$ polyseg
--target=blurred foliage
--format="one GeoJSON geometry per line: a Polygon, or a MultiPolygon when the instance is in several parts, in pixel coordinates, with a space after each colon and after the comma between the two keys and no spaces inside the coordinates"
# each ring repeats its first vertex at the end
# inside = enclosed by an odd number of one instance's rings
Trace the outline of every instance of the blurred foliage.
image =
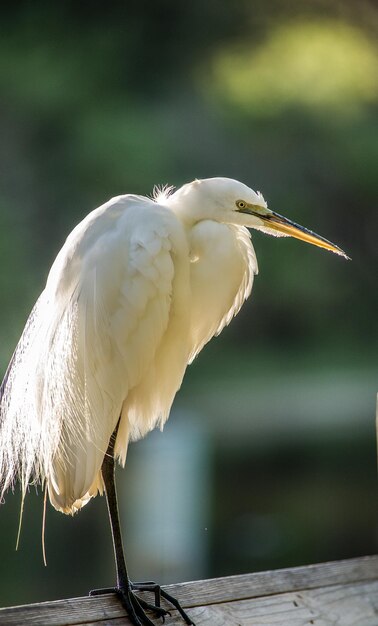
{"type": "MultiPolygon", "coordinates": [[[[181,183],[192,178],[211,175],[230,175],[262,190],[272,207],[339,243],[354,258],[352,266],[296,244],[255,239],[262,273],[270,274],[257,301],[256,323],[264,325],[263,344],[275,343],[283,325],[290,341],[292,318],[303,319],[303,336],[327,343],[347,330],[350,340],[361,341],[360,327],[357,338],[354,310],[347,320],[343,314],[347,292],[353,292],[357,312],[372,320],[377,302],[372,268],[378,257],[374,236],[377,219],[373,204],[378,143],[376,117],[377,97],[377,55],[373,37],[377,14],[368,2],[362,12],[352,2],[331,6],[324,2],[299,3],[275,2],[271,4],[235,2],[232,7],[224,0],[185,7],[170,1],[155,4],[114,2],[107,10],[101,3],[92,3],[90,12],[68,2],[52,7],[43,2],[11,4],[3,17],[3,35],[0,42],[0,88],[2,108],[0,162],[3,174],[0,195],[3,220],[14,223],[14,244],[9,226],[4,234],[10,242],[3,267],[19,267],[19,280],[10,287],[19,301],[20,326],[43,284],[43,277],[66,233],[92,208],[113,195],[126,192],[150,193],[155,183],[181,183]],[[333,314],[331,320],[320,314],[322,301],[333,314]],[[284,273],[278,260],[281,253],[285,259],[284,273]],[[302,302],[303,314],[297,313],[298,301],[302,302]],[[311,270],[311,281],[302,280],[311,270]],[[313,315],[313,301],[320,305],[313,315]]],[[[18,333],[5,331],[11,342],[0,347],[2,361],[7,359],[18,333]]],[[[231,330],[232,337],[246,335],[246,324],[241,322],[231,330]]],[[[13,314],[2,324],[16,326],[13,314]]],[[[371,336],[366,332],[365,340],[370,344],[371,336]]]]}
{"type": "Polygon", "coordinates": [[[221,52],[214,60],[214,76],[217,99],[228,99],[232,108],[240,109],[243,115],[253,117],[274,117],[289,109],[303,109],[312,115],[323,114],[327,117],[331,115],[357,116],[365,106],[378,104],[378,86],[376,78],[378,73],[378,49],[375,42],[369,40],[361,29],[340,23],[334,20],[324,20],[319,22],[312,21],[294,22],[277,27],[260,46],[253,45],[244,50],[221,52]]]}
{"type": "MultiPolygon", "coordinates": [[[[260,267],[252,299],[218,341],[214,341],[187,374],[188,405],[198,382],[219,376],[225,387],[244,377],[247,391],[256,371],[268,380],[288,367],[298,371],[354,367],[376,369],[377,333],[377,259],[376,165],[378,156],[377,93],[377,6],[372,1],[284,0],[214,0],[185,3],[168,0],[152,3],[145,0],[81,3],[11,2],[3,9],[0,50],[0,286],[2,318],[0,367],[3,372],[30,310],[43,285],[49,267],[69,230],[93,208],[118,193],[151,193],[154,184],[179,184],[197,177],[230,175],[261,191],[272,208],[339,244],[353,259],[352,263],[292,240],[276,240],[254,232],[253,236],[260,267]]],[[[351,555],[375,549],[373,526],[375,465],[371,430],[353,442],[362,454],[361,472],[343,492],[343,471],[330,483],[326,468],[313,473],[307,459],[331,447],[283,449],[263,450],[265,457],[251,462],[251,453],[230,453],[226,441],[215,453],[216,472],[213,547],[208,576],[264,567],[351,555]],[[264,536],[270,527],[273,544],[266,554],[256,554],[256,542],[241,554],[232,537],[264,536]],[[337,547],[332,539],[346,518],[350,521],[337,547]],[[361,517],[353,527],[357,507],[353,505],[361,486],[361,517]],[[257,474],[260,487],[244,496],[257,474]],[[305,512],[310,492],[313,496],[311,514],[305,512]],[[326,517],[337,496],[333,520],[326,517]],[[286,480],[287,490],[282,493],[277,481],[286,480]],[[303,484],[296,490],[298,476],[303,476],[303,484]],[[233,506],[227,506],[228,497],[236,497],[233,506]],[[321,547],[315,544],[329,532],[321,547]]],[[[35,539],[31,539],[3,590],[4,603],[47,597],[40,586],[51,583],[52,598],[61,565],[63,593],[76,593],[68,550],[56,550],[57,565],[46,574],[38,570],[32,588],[19,597],[13,581],[23,574],[25,555],[35,539]]],[[[110,584],[94,574],[92,544],[98,532],[83,513],[75,526],[55,515],[51,528],[57,533],[77,533],[76,546],[85,543],[83,557],[88,569],[82,592],[90,585],[110,584]]],[[[345,449],[335,435],[336,454],[328,469],[333,476],[336,466],[357,468],[361,455],[349,445],[345,449]]],[[[14,505],[1,511],[3,544],[8,544],[9,530],[14,523],[14,505]]]]}

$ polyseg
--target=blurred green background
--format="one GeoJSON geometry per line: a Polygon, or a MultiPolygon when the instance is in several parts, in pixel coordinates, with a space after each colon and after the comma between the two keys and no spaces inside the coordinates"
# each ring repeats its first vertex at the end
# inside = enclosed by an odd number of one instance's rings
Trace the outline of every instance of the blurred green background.
{"type": "MultiPolygon", "coordinates": [[[[210,344],[189,369],[164,433],[155,433],[130,448],[126,469],[119,473],[119,490],[129,567],[132,579],[157,577],[162,582],[226,575],[374,553],[378,542],[375,431],[375,396],[377,389],[377,305],[378,215],[375,203],[378,148],[377,105],[378,101],[377,8],[373,0],[336,1],[236,0],[85,3],[37,1],[10,3],[2,10],[0,49],[0,277],[1,321],[0,370],[4,372],[30,310],[43,287],[47,272],[67,234],[88,212],[112,196],[128,192],[150,194],[155,183],[180,185],[197,177],[230,176],[262,191],[270,207],[336,242],[353,258],[352,263],[297,241],[252,234],[260,269],[251,298],[231,326],[210,344]]],[[[97,497],[75,518],[67,518],[48,508],[46,534],[47,568],[43,567],[41,545],[42,499],[32,489],[26,505],[19,552],[14,552],[21,494],[8,495],[0,511],[0,606],[85,594],[91,588],[113,584],[114,575],[105,501],[97,497]]]]}

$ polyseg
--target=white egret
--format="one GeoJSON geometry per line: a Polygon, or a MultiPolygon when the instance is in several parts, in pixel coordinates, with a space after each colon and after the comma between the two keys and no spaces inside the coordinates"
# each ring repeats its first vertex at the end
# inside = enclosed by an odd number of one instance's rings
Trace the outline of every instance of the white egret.
{"type": "Polygon", "coordinates": [[[114,458],[124,465],[129,441],[140,439],[156,426],[163,427],[187,366],[211,338],[222,330],[238,312],[251,291],[258,264],[247,228],[253,228],[275,236],[292,236],[346,257],[336,245],[270,210],[261,194],[234,180],[222,177],[190,182],[174,192],[170,189],[156,190],[153,199],[134,195],[118,196],[91,212],[71,232],[51,268],[45,288],[33,309],[6,373],[1,390],[0,457],[1,495],[19,479],[24,497],[29,483],[40,483],[46,488],[51,503],[57,510],[67,514],[76,512],[98,493],[106,492],[115,553],[117,580],[115,588],[135,625],[153,625],[146,611],[162,617],[167,613],[160,605],[160,594],[171,601],[188,625],[193,623],[174,598],[169,597],[156,585],[131,583],[126,569],[117,506],[114,476],[114,458]],[[135,595],[135,590],[155,590],[155,605],[151,605],[135,595]]]}

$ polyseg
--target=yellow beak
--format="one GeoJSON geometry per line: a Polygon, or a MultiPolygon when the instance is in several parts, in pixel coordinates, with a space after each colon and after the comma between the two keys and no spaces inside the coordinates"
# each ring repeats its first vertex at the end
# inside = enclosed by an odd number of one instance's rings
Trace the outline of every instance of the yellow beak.
{"type": "Polygon", "coordinates": [[[335,244],[320,236],[308,229],[294,222],[267,208],[255,205],[247,205],[241,212],[249,213],[259,217],[267,228],[274,230],[287,236],[291,236],[311,244],[331,251],[349,260],[349,258],[343,250],[335,244]]]}
{"type": "Polygon", "coordinates": [[[268,227],[282,233],[296,238],[316,246],[326,249],[344,257],[344,258],[349,259],[345,252],[338,246],[308,229],[274,212],[272,212],[264,216],[260,216],[264,222],[266,221],[268,227]]]}

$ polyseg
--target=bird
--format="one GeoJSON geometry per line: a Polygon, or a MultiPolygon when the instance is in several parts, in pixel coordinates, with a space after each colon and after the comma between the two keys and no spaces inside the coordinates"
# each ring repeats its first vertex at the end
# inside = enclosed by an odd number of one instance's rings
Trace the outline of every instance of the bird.
{"type": "Polygon", "coordinates": [[[92,594],[116,591],[134,626],[153,626],[152,618],[165,617],[168,611],[161,606],[161,596],[173,605],[187,624],[195,624],[177,601],[155,583],[132,583],[127,570],[117,503],[114,469],[117,460],[124,467],[129,443],[140,439],[156,427],[163,428],[187,367],[209,341],[228,325],[250,294],[258,267],[250,233],[254,229],[275,236],[290,236],[348,258],[343,250],[326,239],[271,210],[262,195],[241,182],[228,178],[216,177],[195,180],[180,187],[156,187],[150,197],[129,194],[117,196],[90,212],[70,233],[52,265],[45,287],[32,310],[4,377],[0,395],[0,495],[20,482],[23,502],[29,484],[41,484],[53,507],[64,514],[74,514],[98,494],[106,494],[115,557],[116,586],[103,590],[93,590],[92,594]],[[154,605],[148,602],[135,592],[154,591],[154,605]]]}

